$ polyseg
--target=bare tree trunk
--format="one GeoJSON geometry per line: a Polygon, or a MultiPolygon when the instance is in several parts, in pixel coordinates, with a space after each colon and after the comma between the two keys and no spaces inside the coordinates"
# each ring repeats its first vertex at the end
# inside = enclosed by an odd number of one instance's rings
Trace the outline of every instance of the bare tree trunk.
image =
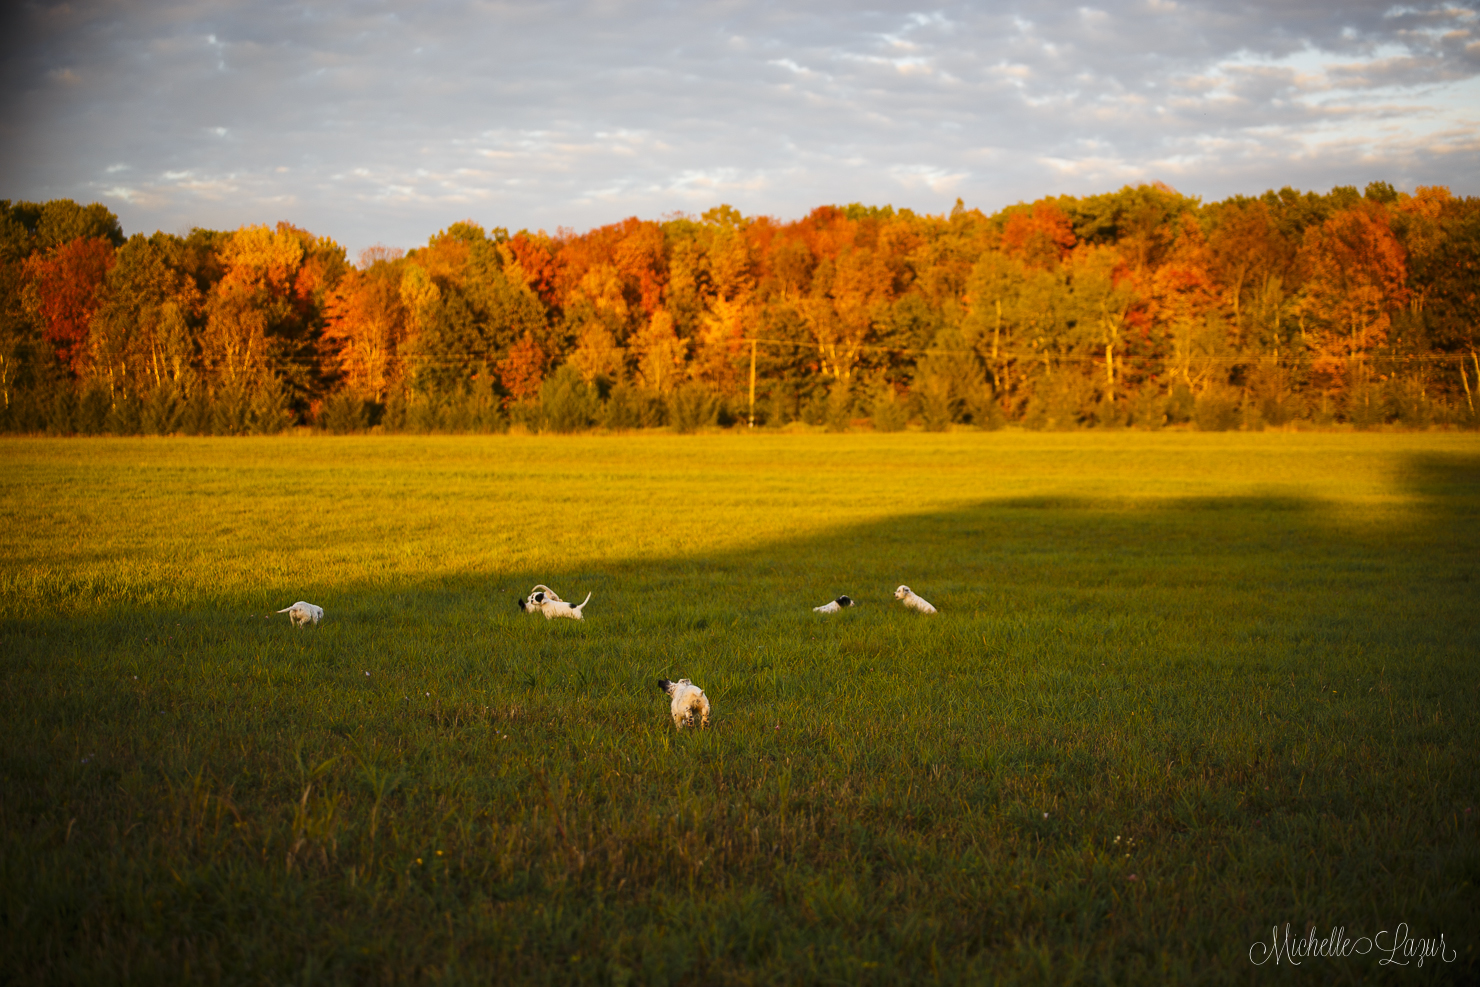
{"type": "Polygon", "coordinates": [[[753,338],[751,342],[751,352],[749,386],[749,427],[754,428],[754,416],[756,373],[756,356],[757,340],[753,338]]]}

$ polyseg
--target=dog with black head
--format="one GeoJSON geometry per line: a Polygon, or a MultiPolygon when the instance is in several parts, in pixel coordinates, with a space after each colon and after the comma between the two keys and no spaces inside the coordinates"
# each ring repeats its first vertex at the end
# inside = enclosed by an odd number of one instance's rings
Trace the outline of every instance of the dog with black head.
{"type": "Polygon", "coordinates": [[[520,610],[526,613],[540,612],[547,620],[559,617],[579,620],[583,619],[582,609],[589,601],[592,594],[588,592],[587,598],[580,604],[572,605],[562,600],[553,590],[542,584],[537,584],[528,596],[515,601],[520,610]]]}

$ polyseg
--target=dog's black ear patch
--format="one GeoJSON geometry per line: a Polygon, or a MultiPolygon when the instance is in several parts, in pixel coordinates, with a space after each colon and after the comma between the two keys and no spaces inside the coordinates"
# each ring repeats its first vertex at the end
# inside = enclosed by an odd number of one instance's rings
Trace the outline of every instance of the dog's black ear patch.
{"type": "Polygon", "coordinates": [[[848,607],[853,605],[853,601],[847,595],[842,595],[837,598],[836,602],[843,607],[848,607]]]}
{"type": "Polygon", "coordinates": [[[545,600],[545,595],[542,591],[533,595],[532,599],[537,604],[542,604],[545,600]]]}
{"type": "Polygon", "coordinates": [[[516,598],[516,604],[517,608],[521,611],[525,611],[526,607],[526,600],[523,598],[516,598]]]}
{"type": "Polygon", "coordinates": [[[659,680],[658,681],[658,687],[666,693],[668,693],[672,684],[669,680],[659,680]]]}

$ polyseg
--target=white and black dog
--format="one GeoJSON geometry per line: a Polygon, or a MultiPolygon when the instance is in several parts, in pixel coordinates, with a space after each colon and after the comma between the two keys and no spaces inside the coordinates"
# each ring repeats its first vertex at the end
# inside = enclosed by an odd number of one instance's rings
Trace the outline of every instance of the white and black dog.
{"type": "Polygon", "coordinates": [[[288,607],[276,612],[281,613],[287,613],[295,627],[300,627],[311,622],[316,626],[323,617],[323,608],[303,601],[299,601],[288,607]]]}
{"type": "Polygon", "coordinates": [[[854,606],[854,601],[846,595],[840,595],[838,598],[826,604],[813,608],[815,612],[826,614],[836,613],[844,608],[854,606]]]}
{"type": "Polygon", "coordinates": [[[592,594],[588,592],[586,599],[580,605],[573,605],[564,601],[552,590],[542,584],[538,584],[532,590],[528,597],[516,601],[521,611],[528,613],[541,612],[547,620],[560,617],[583,620],[582,608],[589,602],[592,594]]]}
{"type": "Polygon", "coordinates": [[[565,602],[554,591],[544,584],[536,584],[527,597],[516,600],[516,604],[522,612],[539,612],[540,605],[546,601],[565,602]]]}
{"type": "Polygon", "coordinates": [[[901,601],[908,607],[925,614],[937,614],[936,608],[910,590],[909,586],[901,585],[895,590],[895,598],[901,601]]]}
{"type": "Polygon", "coordinates": [[[694,685],[687,679],[681,679],[675,682],[664,679],[658,681],[658,686],[671,697],[670,711],[676,727],[680,729],[686,726],[694,726],[697,718],[699,727],[708,727],[710,716],[710,704],[702,689],[694,685]]]}

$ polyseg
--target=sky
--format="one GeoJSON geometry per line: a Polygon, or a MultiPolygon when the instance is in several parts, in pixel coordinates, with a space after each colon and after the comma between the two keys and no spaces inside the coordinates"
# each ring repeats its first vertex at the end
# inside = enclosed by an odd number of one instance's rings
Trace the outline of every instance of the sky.
{"type": "Polygon", "coordinates": [[[1208,201],[1286,186],[1318,190],[1384,180],[1403,190],[1439,183],[1459,194],[1480,194],[1480,0],[1399,5],[1361,0],[1138,0],[1134,2],[816,3],[429,0],[287,3],[270,0],[29,0],[0,14],[0,199],[100,201],[118,214],[126,233],[293,222],[357,251],[375,243],[410,249],[459,219],[491,227],[583,230],[634,215],[651,220],[728,204],[747,214],[795,220],[819,205],[858,202],[944,214],[958,199],[987,211],[1052,194],[1088,195],[1155,180],[1208,201]]]}

